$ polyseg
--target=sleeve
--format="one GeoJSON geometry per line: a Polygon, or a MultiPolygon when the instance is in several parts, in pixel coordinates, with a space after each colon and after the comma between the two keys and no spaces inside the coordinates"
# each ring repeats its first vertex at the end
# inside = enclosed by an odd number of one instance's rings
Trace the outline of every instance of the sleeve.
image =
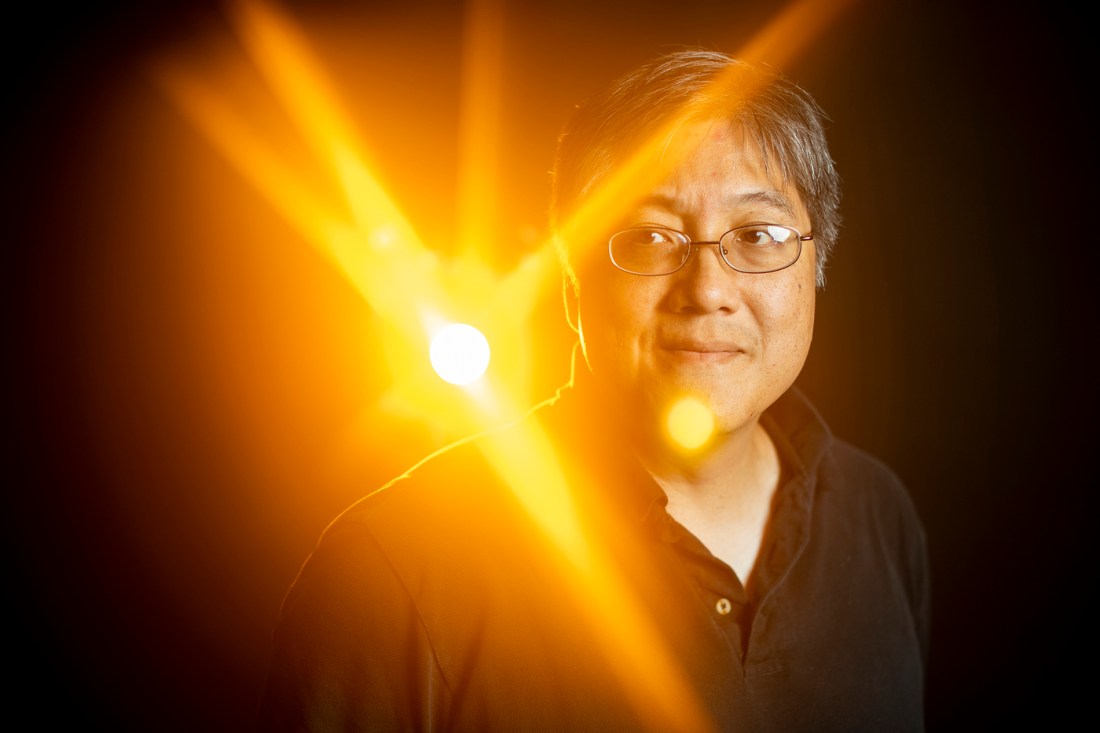
{"type": "Polygon", "coordinates": [[[259,706],[258,731],[431,731],[446,726],[441,719],[450,695],[413,599],[371,533],[359,524],[325,536],[303,567],[286,598],[274,639],[273,654],[267,684],[259,706]]]}

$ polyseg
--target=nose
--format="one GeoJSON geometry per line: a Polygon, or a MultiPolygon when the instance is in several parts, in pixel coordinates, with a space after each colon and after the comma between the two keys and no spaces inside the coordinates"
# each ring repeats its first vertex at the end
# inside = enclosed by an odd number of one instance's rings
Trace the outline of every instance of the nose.
{"type": "Polygon", "coordinates": [[[674,279],[670,292],[670,306],[676,312],[691,313],[734,312],[740,302],[739,281],[742,274],[735,271],[723,260],[719,242],[693,242],[689,259],[682,269],[670,276],[674,279]]]}

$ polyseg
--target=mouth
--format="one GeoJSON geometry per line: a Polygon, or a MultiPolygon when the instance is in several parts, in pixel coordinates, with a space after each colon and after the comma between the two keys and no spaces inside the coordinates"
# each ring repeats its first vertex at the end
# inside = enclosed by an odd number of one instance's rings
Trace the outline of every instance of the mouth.
{"type": "Polygon", "coordinates": [[[689,363],[719,363],[733,359],[745,352],[736,342],[721,340],[672,339],[661,344],[661,349],[674,360],[689,363]]]}

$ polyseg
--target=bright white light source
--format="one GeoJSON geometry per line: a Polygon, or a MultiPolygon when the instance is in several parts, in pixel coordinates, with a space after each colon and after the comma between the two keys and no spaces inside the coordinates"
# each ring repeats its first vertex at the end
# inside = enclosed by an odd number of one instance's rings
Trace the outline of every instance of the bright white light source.
{"type": "Polygon", "coordinates": [[[466,385],[478,379],[487,369],[490,359],[490,349],[486,338],[478,329],[466,324],[452,324],[440,330],[432,340],[429,355],[432,366],[440,377],[451,384],[466,385]]]}

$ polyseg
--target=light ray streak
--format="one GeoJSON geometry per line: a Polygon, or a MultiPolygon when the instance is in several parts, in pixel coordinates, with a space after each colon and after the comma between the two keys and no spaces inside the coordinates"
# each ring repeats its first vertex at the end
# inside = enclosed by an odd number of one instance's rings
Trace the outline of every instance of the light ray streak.
{"type": "Polygon", "coordinates": [[[755,34],[738,55],[743,60],[755,63],[763,62],[775,68],[781,68],[798,56],[805,47],[824,34],[828,27],[834,24],[842,13],[848,10],[857,0],[797,0],[786,7],[766,26],[755,34]]]}
{"type": "Polygon", "coordinates": [[[596,637],[602,651],[646,725],[676,733],[707,733],[715,728],[662,635],[596,538],[591,538],[579,518],[572,495],[598,496],[599,487],[580,485],[575,473],[567,479],[550,439],[536,421],[527,420],[520,429],[490,432],[479,444],[484,455],[510,489],[563,562],[566,577],[591,628],[597,631],[596,637]]]}
{"type": "MultiPolygon", "coordinates": [[[[334,213],[333,209],[312,193],[268,145],[263,144],[242,119],[227,106],[216,92],[184,70],[163,65],[156,73],[161,86],[184,114],[230,162],[314,248],[340,271],[377,313],[409,330],[418,324],[414,314],[394,293],[394,275],[422,278],[427,283],[431,282],[430,274],[436,267],[433,256],[425,251],[410,253],[404,249],[412,234],[386,213],[384,192],[374,196],[380,205],[370,223],[374,228],[365,232],[334,213]]],[[[375,181],[360,181],[360,190],[381,192],[375,181]]]]}
{"type": "Polygon", "coordinates": [[[465,257],[484,256],[493,239],[492,225],[495,220],[499,192],[497,186],[498,179],[501,95],[503,62],[502,54],[503,12],[501,0],[467,0],[464,30],[461,100],[459,127],[460,139],[458,205],[458,252],[465,257]]]}
{"type": "Polygon", "coordinates": [[[362,222],[361,227],[368,232],[380,218],[399,229],[406,249],[421,249],[422,245],[407,220],[367,169],[363,147],[357,140],[355,128],[307,42],[290,19],[269,4],[258,0],[236,0],[228,6],[235,29],[254,64],[321,161],[328,164],[338,180],[342,182],[348,205],[362,222]]]}

